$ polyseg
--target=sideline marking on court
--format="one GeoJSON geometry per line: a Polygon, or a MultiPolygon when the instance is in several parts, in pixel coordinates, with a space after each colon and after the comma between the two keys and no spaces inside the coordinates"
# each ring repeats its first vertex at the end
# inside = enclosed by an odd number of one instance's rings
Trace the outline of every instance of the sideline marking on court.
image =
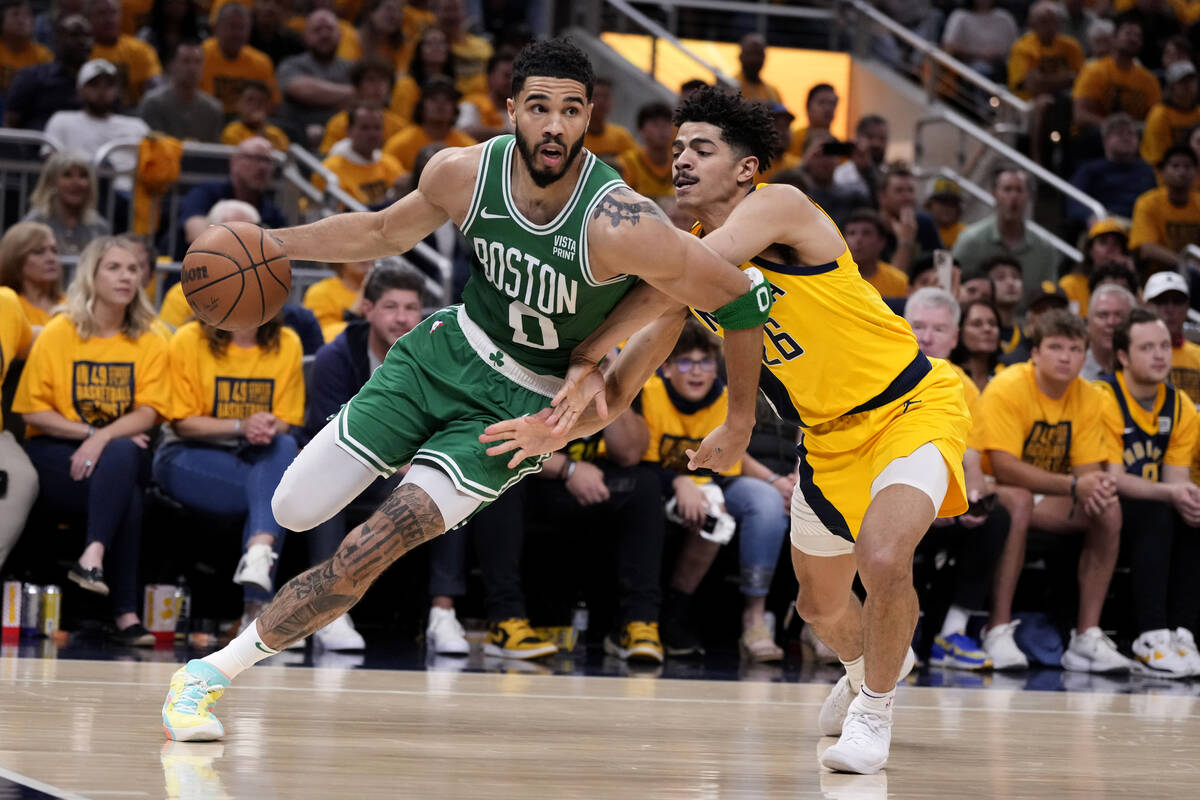
{"type": "Polygon", "coordinates": [[[51,797],[67,800],[87,800],[84,796],[45,783],[38,780],[0,766],[0,778],[7,780],[45,794],[51,797]]]}

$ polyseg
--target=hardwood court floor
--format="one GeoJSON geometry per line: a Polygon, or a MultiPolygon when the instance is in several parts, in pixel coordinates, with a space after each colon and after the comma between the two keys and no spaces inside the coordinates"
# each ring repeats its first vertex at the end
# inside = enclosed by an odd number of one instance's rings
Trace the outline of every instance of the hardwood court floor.
{"type": "Polygon", "coordinates": [[[835,775],[818,769],[816,755],[833,740],[816,737],[814,721],[829,684],[685,681],[639,677],[624,678],[257,667],[242,675],[217,708],[228,730],[223,743],[165,743],[158,714],[174,664],[0,658],[0,779],[37,786],[41,792],[0,796],[242,798],[758,798],[777,797],[898,798],[1200,797],[1200,704],[1187,684],[1174,690],[1187,694],[1111,694],[902,687],[898,696],[891,766],[878,776],[835,775]]]}

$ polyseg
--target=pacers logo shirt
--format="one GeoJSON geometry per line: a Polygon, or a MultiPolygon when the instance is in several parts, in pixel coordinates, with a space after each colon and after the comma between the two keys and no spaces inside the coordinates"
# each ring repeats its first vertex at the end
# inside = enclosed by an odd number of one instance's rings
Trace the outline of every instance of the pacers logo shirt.
{"type": "MultiPolygon", "coordinates": [[[[691,472],[688,468],[687,449],[697,450],[703,438],[724,422],[728,406],[728,392],[720,383],[716,384],[708,396],[700,401],[691,403],[675,394],[664,379],[658,375],[653,375],[640,394],[640,409],[649,430],[649,440],[647,450],[643,457],[644,462],[659,463],[663,468],[695,478],[702,474],[691,472]]],[[[741,475],[742,465],[740,460],[723,475],[741,475]]],[[[700,482],[707,482],[708,477],[704,477],[700,482]]]]}
{"type": "MultiPolygon", "coordinates": [[[[111,337],[82,339],[68,314],[60,314],[51,319],[35,342],[28,359],[13,403],[13,410],[21,414],[53,409],[68,419],[97,427],[104,427],[136,407],[149,406],[165,417],[170,405],[170,383],[167,374],[167,342],[157,333],[150,329],[135,340],[121,334],[111,337]]],[[[27,426],[27,436],[43,435],[35,426],[27,426]]]]}
{"type": "Polygon", "coordinates": [[[1161,469],[1164,465],[1190,467],[1197,438],[1197,415],[1193,403],[1173,386],[1159,383],[1153,405],[1148,411],[1131,396],[1125,383],[1123,371],[1094,383],[1102,397],[1103,423],[1106,429],[1106,442],[1110,449],[1109,462],[1122,464],[1127,473],[1152,481],[1161,481],[1161,469]]]}
{"type": "Polygon", "coordinates": [[[1074,466],[1106,462],[1109,456],[1102,418],[1102,396],[1097,388],[1080,378],[1074,379],[1062,397],[1056,399],[1046,396],[1036,386],[1033,363],[1025,362],[1008,368],[991,380],[980,398],[980,415],[985,421],[980,443],[985,450],[996,450],[1012,454],[1026,463],[1049,472],[1068,474],[1074,466]]]}

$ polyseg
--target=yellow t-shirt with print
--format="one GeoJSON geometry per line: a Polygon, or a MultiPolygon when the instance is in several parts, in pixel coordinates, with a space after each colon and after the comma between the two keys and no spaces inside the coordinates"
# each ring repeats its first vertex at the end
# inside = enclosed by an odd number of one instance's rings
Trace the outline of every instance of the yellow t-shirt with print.
{"type": "Polygon", "coordinates": [[[267,55],[248,45],[244,46],[234,59],[227,58],[221,50],[215,38],[208,38],[202,45],[205,59],[200,88],[217,99],[227,115],[236,114],[238,100],[246,82],[253,80],[261,81],[269,87],[273,101],[277,103],[281,98],[276,84],[274,66],[267,55]]]}
{"type": "Polygon", "coordinates": [[[1147,191],[1139,196],[1134,205],[1128,245],[1131,252],[1146,243],[1157,243],[1177,253],[1189,244],[1200,244],[1200,193],[1190,191],[1186,206],[1179,207],[1170,202],[1166,186],[1147,191]]]}
{"type": "Polygon", "coordinates": [[[27,67],[49,62],[53,60],[53,53],[45,47],[35,42],[31,42],[23,51],[15,52],[0,40],[0,95],[7,95],[17,72],[27,67]]]}
{"type": "Polygon", "coordinates": [[[1085,63],[1084,53],[1079,43],[1072,37],[1058,33],[1050,44],[1046,45],[1031,31],[1018,38],[1011,48],[1008,63],[1008,77],[1009,87],[1019,96],[1028,100],[1032,94],[1022,85],[1031,70],[1038,69],[1045,72],[1056,72],[1065,68],[1077,76],[1085,63]]]}
{"type": "Polygon", "coordinates": [[[105,59],[117,66],[119,83],[123,88],[122,98],[125,105],[130,108],[136,107],[142,96],[145,82],[161,74],[162,68],[156,51],[147,43],[131,35],[121,34],[114,45],[94,44],[91,55],[92,59],[105,59]]]}
{"type": "Polygon", "coordinates": [[[343,312],[351,308],[358,301],[358,292],[346,287],[339,277],[333,276],[319,281],[308,287],[304,294],[302,304],[306,308],[312,311],[318,322],[323,327],[332,323],[344,321],[343,312]]]}
{"type": "Polygon", "coordinates": [[[164,296],[158,318],[172,329],[176,330],[186,322],[193,318],[194,314],[183,293],[182,284],[177,282],[169,288],[164,296]]]}
{"type": "MultiPolygon", "coordinates": [[[[52,317],[51,313],[32,303],[23,295],[17,294],[18,301],[26,317],[31,325],[36,326],[43,326],[47,324],[52,317]]],[[[65,303],[66,299],[66,295],[61,295],[55,305],[56,306],[65,303]]]]}
{"type": "MultiPolygon", "coordinates": [[[[724,423],[728,407],[728,391],[723,386],[715,400],[691,413],[685,413],[672,402],[665,379],[658,375],[653,375],[643,388],[640,397],[640,409],[649,431],[649,442],[642,461],[660,464],[663,468],[692,477],[704,478],[701,482],[707,481],[709,477],[696,475],[688,469],[687,449],[696,450],[705,436],[724,423]]],[[[743,462],[739,461],[721,475],[741,475],[743,462]]]]}
{"type": "Polygon", "coordinates": [[[655,164],[647,154],[644,148],[636,147],[620,154],[617,159],[617,167],[626,183],[636,192],[650,198],[674,196],[672,162],[669,158],[664,165],[655,164]]]}
{"type": "Polygon", "coordinates": [[[863,278],[880,292],[881,297],[904,297],[908,294],[909,278],[905,273],[887,262],[879,261],[875,273],[870,277],[863,278]]]}
{"type": "MultiPolygon", "coordinates": [[[[22,309],[17,294],[9,287],[0,287],[0,384],[4,381],[14,358],[28,348],[34,339],[32,326],[22,309]]],[[[3,421],[0,417],[0,431],[3,431],[3,421]]]]}
{"type": "MultiPolygon", "coordinates": [[[[13,401],[13,411],[23,414],[52,409],[70,420],[98,427],[106,426],[136,407],[149,406],[165,417],[170,408],[171,394],[167,365],[167,341],[155,331],[148,330],[135,340],[123,334],[110,337],[81,338],[67,313],[52,318],[33,344],[13,401]]],[[[41,435],[41,431],[27,424],[26,437],[41,435]]]]}
{"type": "Polygon", "coordinates": [[[1172,355],[1171,369],[1168,380],[1177,388],[1185,392],[1196,406],[1200,406],[1200,346],[1190,341],[1186,340],[1178,347],[1173,348],[1172,355]]]}
{"type": "Polygon", "coordinates": [[[1115,377],[1133,422],[1138,430],[1130,429],[1129,434],[1134,441],[1128,447],[1124,441],[1126,432],[1125,419],[1113,387],[1105,379],[1094,382],[1102,397],[1102,420],[1109,449],[1108,463],[1121,464],[1126,471],[1152,481],[1160,480],[1161,467],[1165,465],[1187,467],[1191,466],[1199,432],[1196,409],[1187,396],[1176,390],[1171,408],[1164,407],[1167,393],[1164,384],[1159,384],[1151,410],[1146,410],[1129,392],[1122,371],[1116,371],[1115,377]],[[1170,435],[1165,452],[1159,450],[1153,440],[1165,426],[1170,425],[1170,435]]]}
{"type": "Polygon", "coordinates": [[[303,425],[305,393],[302,365],[302,347],[298,335],[288,327],[281,327],[279,349],[273,350],[258,346],[243,348],[229,342],[222,356],[212,354],[200,323],[195,321],[183,325],[171,340],[168,348],[171,397],[168,419],[177,420],[195,416],[208,416],[226,419],[243,419],[265,411],[294,426],[303,425]]]}
{"type": "Polygon", "coordinates": [[[1090,99],[1098,102],[1100,116],[1106,116],[1120,112],[1127,113],[1137,121],[1144,120],[1152,107],[1161,101],[1161,88],[1158,81],[1150,71],[1136,62],[1127,70],[1120,70],[1112,56],[1087,63],[1080,72],[1073,89],[1073,97],[1090,99]]]}
{"type": "Polygon", "coordinates": [[[266,138],[275,150],[287,151],[290,145],[290,141],[286,134],[278,127],[268,123],[263,126],[262,130],[258,131],[251,130],[240,120],[234,120],[225,127],[221,134],[221,143],[230,146],[235,146],[246,140],[256,136],[266,138]]]}
{"type": "Polygon", "coordinates": [[[1159,102],[1150,111],[1145,122],[1140,149],[1140,154],[1143,160],[1156,169],[1166,150],[1174,144],[1187,144],[1188,133],[1195,125],[1200,124],[1200,107],[1189,110],[1180,110],[1159,102]]]}
{"type": "Polygon", "coordinates": [[[1036,386],[1033,363],[1024,362],[1009,367],[992,379],[982,394],[979,405],[979,414],[986,422],[981,442],[983,449],[1006,452],[1039,469],[1058,474],[1069,474],[1072,467],[1107,462],[1109,452],[1103,425],[1098,422],[1102,409],[1102,397],[1096,387],[1079,377],[1071,382],[1063,396],[1057,399],[1046,396],[1036,386]]]}
{"type": "MultiPolygon", "coordinates": [[[[320,153],[327,155],[332,147],[348,135],[348,112],[342,111],[334,115],[326,125],[324,136],[320,146],[320,153]]],[[[385,108],[383,115],[383,138],[385,142],[406,127],[409,123],[406,119],[385,108]]]]}
{"type": "MultiPolygon", "coordinates": [[[[436,143],[425,131],[422,126],[412,125],[397,133],[386,142],[383,151],[398,162],[405,172],[411,172],[421,149],[428,145],[436,143]]],[[[448,147],[468,147],[476,144],[475,140],[461,131],[452,128],[443,143],[448,147]]]]}
{"type": "MultiPolygon", "coordinates": [[[[322,164],[337,176],[339,186],[349,194],[365,205],[374,205],[385,200],[388,191],[406,171],[394,158],[386,154],[382,154],[379,160],[369,164],[357,163],[338,153],[325,159],[322,164]]],[[[318,173],[314,173],[310,182],[319,190],[324,190],[326,182],[324,178],[318,173]]]]}
{"type": "Polygon", "coordinates": [[[614,123],[606,123],[602,133],[596,134],[589,132],[585,133],[584,147],[595,155],[602,157],[608,156],[613,157],[637,148],[637,142],[629,130],[622,126],[614,123]]]}

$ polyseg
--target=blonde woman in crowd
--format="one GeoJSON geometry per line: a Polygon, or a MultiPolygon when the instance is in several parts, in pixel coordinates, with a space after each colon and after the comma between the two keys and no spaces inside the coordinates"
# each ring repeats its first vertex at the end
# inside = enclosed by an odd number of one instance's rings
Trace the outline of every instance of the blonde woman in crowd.
{"type": "Polygon", "coordinates": [[[50,227],[63,255],[78,255],[94,237],[111,235],[111,225],[97,212],[98,192],[96,176],[87,158],[79,153],[67,151],[54,154],[46,162],[30,200],[30,209],[23,221],[40,222],[50,227]]]}

